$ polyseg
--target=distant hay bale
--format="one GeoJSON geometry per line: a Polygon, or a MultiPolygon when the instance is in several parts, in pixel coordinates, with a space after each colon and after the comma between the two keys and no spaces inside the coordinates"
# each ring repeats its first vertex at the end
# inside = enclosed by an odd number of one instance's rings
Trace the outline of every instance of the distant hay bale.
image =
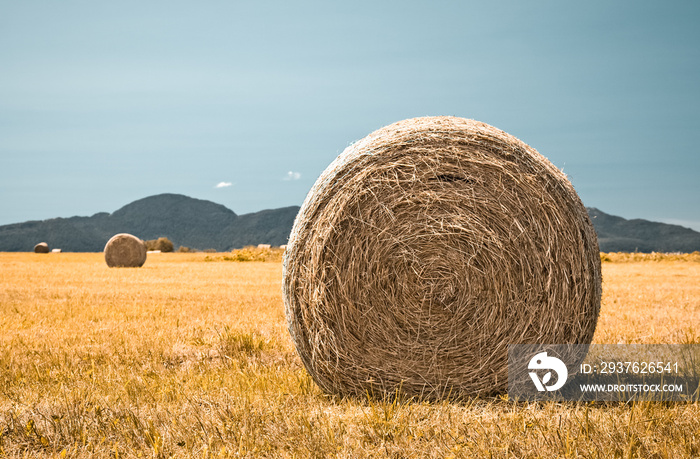
{"type": "Polygon", "coordinates": [[[62,251],[63,250],[59,248],[55,248],[51,250],[51,253],[61,253],[62,251]]]}
{"type": "Polygon", "coordinates": [[[105,258],[106,262],[109,267],[141,267],[145,263],[147,255],[146,246],[142,240],[132,235],[124,233],[120,233],[112,237],[107,243],[104,250],[105,258]]]}
{"type": "Polygon", "coordinates": [[[298,214],[285,252],[283,290],[288,327],[300,357],[314,380],[326,391],[344,396],[390,396],[397,392],[426,399],[453,398],[500,393],[507,388],[507,352],[509,343],[589,343],[593,336],[600,307],[601,289],[600,259],[596,235],[583,204],[565,175],[534,149],[506,133],[481,122],[452,117],[429,117],[405,120],[380,129],[347,148],[318,178],[298,214]]]}
{"type": "Polygon", "coordinates": [[[40,242],[34,246],[34,252],[37,253],[49,253],[49,247],[47,243],[45,242],[40,242]]]}

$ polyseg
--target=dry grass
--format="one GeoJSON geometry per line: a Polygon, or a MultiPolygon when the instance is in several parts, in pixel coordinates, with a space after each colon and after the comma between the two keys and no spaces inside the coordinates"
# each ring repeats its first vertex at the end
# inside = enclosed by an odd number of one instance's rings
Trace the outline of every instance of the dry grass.
{"type": "Polygon", "coordinates": [[[318,178],[302,205],[291,231],[284,260],[284,298],[293,341],[314,381],[331,394],[364,397],[367,391],[380,397],[393,397],[397,391],[434,400],[496,394],[507,388],[507,345],[518,343],[591,343],[601,302],[601,264],[596,234],[585,208],[565,175],[534,149],[506,133],[481,122],[454,117],[425,117],[404,120],[379,129],[345,149],[318,178]]]}
{"type": "Polygon", "coordinates": [[[247,246],[241,249],[235,249],[229,254],[209,256],[205,258],[205,261],[225,261],[246,262],[250,261],[263,262],[281,262],[284,254],[285,250],[279,247],[264,248],[260,248],[253,246],[247,246]]]}
{"type": "Polygon", "coordinates": [[[647,253],[634,253],[620,252],[600,253],[601,262],[623,263],[630,262],[645,262],[652,261],[656,262],[663,261],[677,261],[700,262],[700,252],[696,251],[691,253],[661,253],[657,252],[647,253]]]}
{"type": "MultiPolygon", "coordinates": [[[[0,253],[0,457],[435,457],[696,457],[700,455],[700,405],[651,403],[594,405],[567,403],[514,404],[499,398],[475,398],[459,404],[339,400],[323,395],[304,370],[286,331],[281,292],[281,264],[204,262],[205,257],[223,258],[224,254],[158,254],[139,270],[109,270],[100,254],[62,254],[56,257],[0,253]]],[[[700,263],[681,261],[603,263],[604,298],[595,342],[698,342],[700,338],[700,263]]]]}
{"type": "Polygon", "coordinates": [[[42,242],[35,245],[34,250],[35,253],[40,253],[44,254],[45,253],[49,253],[50,251],[47,243],[43,242],[42,242]]]}
{"type": "Polygon", "coordinates": [[[120,233],[112,237],[105,246],[104,251],[105,261],[109,267],[123,267],[130,268],[141,267],[146,262],[147,256],[147,248],[145,243],[137,237],[126,233],[120,233]]]}
{"type": "Polygon", "coordinates": [[[603,263],[604,276],[603,281],[604,303],[594,340],[599,343],[672,343],[687,344],[700,343],[700,262],[693,255],[657,254],[615,254],[620,260],[603,263]],[[648,261],[632,261],[641,256],[648,261]]]}

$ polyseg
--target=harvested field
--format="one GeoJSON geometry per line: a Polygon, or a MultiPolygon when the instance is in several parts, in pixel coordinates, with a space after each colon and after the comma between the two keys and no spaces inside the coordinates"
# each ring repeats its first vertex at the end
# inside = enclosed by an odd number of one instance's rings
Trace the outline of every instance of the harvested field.
{"type": "MultiPolygon", "coordinates": [[[[326,457],[693,457],[700,455],[700,405],[696,404],[651,403],[617,404],[535,403],[515,405],[502,397],[476,398],[460,403],[377,402],[338,399],[324,395],[306,373],[287,332],[281,291],[282,271],[281,262],[235,262],[230,254],[176,253],[159,255],[137,270],[107,268],[102,254],[63,253],[60,257],[37,257],[29,253],[0,253],[0,456],[21,457],[326,457]]],[[[660,259],[603,261],[603,300],[594,343],[700,343],[700,264],[692,258],[660,259]]]]}

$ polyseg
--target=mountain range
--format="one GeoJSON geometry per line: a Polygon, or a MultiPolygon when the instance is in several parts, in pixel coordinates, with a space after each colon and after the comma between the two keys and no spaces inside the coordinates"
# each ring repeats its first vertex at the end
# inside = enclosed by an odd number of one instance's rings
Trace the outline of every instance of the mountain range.
{"type": "Polygon", "coordinates": [[[639,219],[627,219],[607,214],[596,208],[587,208],[598,237],[600,250],[604,252],[687,252],[700,251],[700,232],[677,225],[668,224],[639,219]]]}
{"type": "MultiPolygon", "coordinates": [[[[0,226],[0,251],[31,251],[36,243],[44,241],[52,248],[60,248],[64,251],[83,252],[101,252],[108,239],[115,234],[123,232],[133,234],[145,240],[166,237],[172,241],[175,247],[184,246],[201,250],[208,249],[227,251],[249,245],[266,244],[281,245],[286,243],[299,207],[293,206],[239,215],[222,205],[177,194],[160,194],[135,201],[110,214],[103,212],[87,217],[56,218],[40,221],[32,221],[0,226]]],[[[689,252],[700,250],[700,233],[684,227],[638,219],[630,220],[607,214],[595,208],[587,208],[599,238],[600,250],[606,252],[620,251],[661,252],[689,252]]]]}
{"type": "Polygon", "coordinates": [[[261,243],[276,245],[285,244],[299,208],[295,206],[238,215],[223,205],[178,194],[160,194],[135,201],[110,214],[102,212],[88,217],[55,218],[41,221],[32,221],[0,226],[0,251],[31,251],[36,243],[44,241],[51,247],[73,252],[101,252],[109,238],[118,233],[130,233],[144,240],[166,237],[172,241],[175,247],[184,246],[201,250],[212,249],[223,251],[261,243]]]}

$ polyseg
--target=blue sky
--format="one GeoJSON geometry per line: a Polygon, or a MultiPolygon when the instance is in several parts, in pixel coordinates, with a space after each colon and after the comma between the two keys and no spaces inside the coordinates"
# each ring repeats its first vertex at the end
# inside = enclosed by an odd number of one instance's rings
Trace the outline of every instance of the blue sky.
{"type": "Polygon", "coordinates": [[[136,199],[169,191],[224,204],[239,214],[301,203],[318,175],[348,144],[389,123],[416,116],[452,115],[484,121],[525,141],[566,172],[585,204],[613,214],[676,223],[700,230],[700,154],[696,141],[700,123],[700,2],[589,1],[432,2],[134,1],[0,1],[0,224],[113,211],[136,199]]]}

